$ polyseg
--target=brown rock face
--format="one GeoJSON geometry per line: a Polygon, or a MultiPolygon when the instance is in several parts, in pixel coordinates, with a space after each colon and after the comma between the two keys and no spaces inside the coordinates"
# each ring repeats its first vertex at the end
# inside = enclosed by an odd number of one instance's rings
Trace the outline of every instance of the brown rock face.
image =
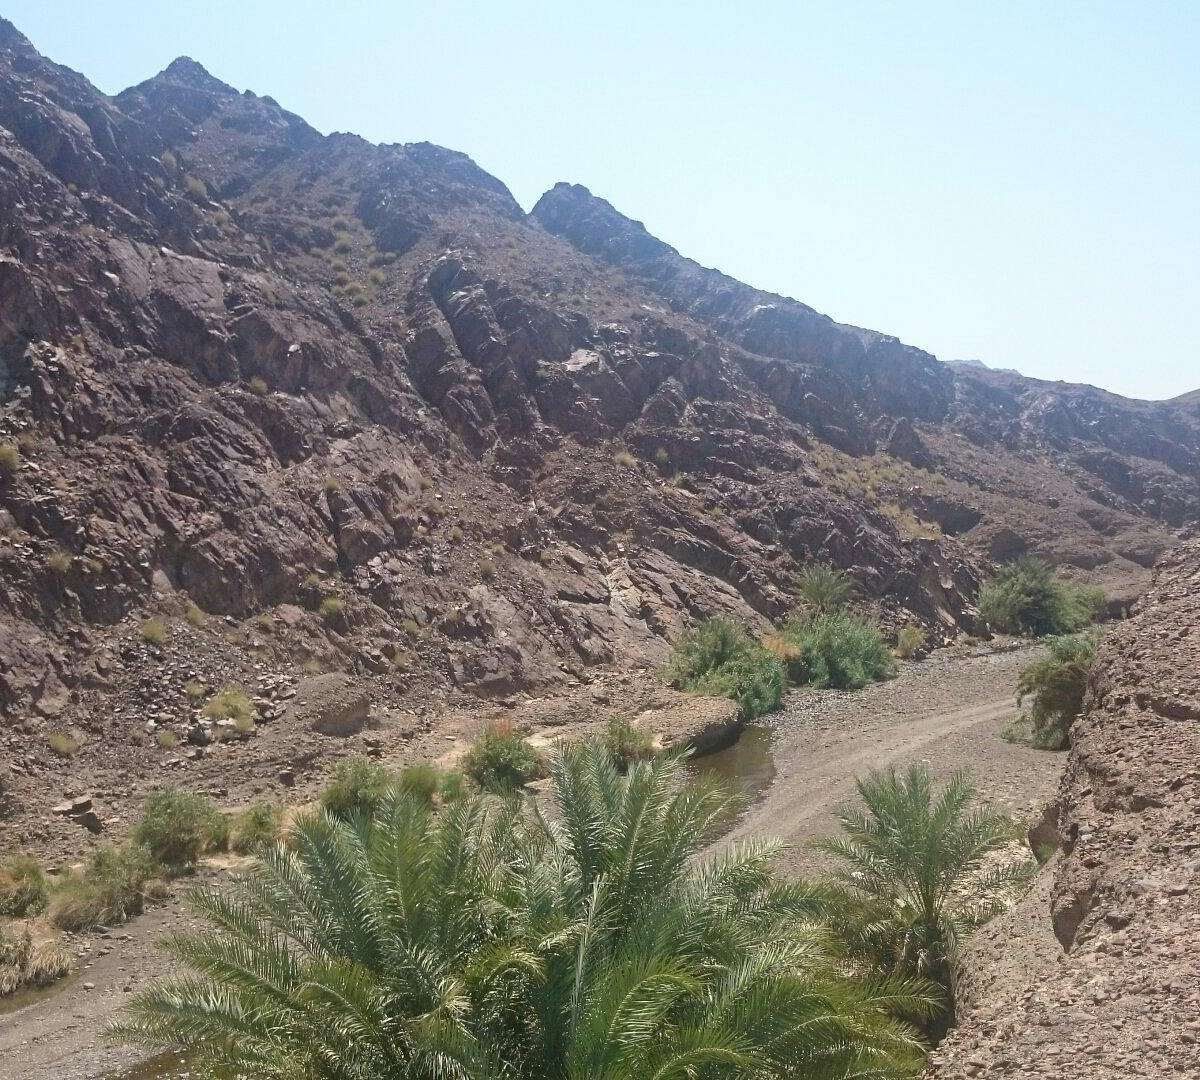
{"type": "Polygon", "coordinates": [[[1027,902],[985,932],[966,957],[961,1024],[935,1056],[929,1074],[935,1077],[1002,1076],[1103,1078],[1193,1075],[1200,1066],[1200,759],[1200,542],[1192,541],[1162,559],[1152,586],[1133,618],[1112,630],[1103,644],[1083,715],[1073,729],[1069,764],[1057,800],[1034,839],[1061,845],[1027,902]]]}

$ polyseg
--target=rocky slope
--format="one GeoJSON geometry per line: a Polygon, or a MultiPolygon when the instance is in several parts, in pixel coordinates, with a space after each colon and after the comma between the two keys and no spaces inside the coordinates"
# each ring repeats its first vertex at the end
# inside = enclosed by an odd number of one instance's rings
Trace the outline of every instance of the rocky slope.
{"type": "Polygon", "coordinates": [[[0,473],[0,712],[12,806],[38,817],[83,775],[152,778],[235,750],[158,747],[161,731],[205,741],[186,684],[202,696],[231,681],[259,693],[261,717],[278,722],[269,756],[243,743],[237,768],[270,785],[294,756],[320,755],[323,737],[289,723],[284,705],[305,672],[345,670],[362,681],[372,712],[406,732],[476,699],[565,691],[607,666],[655,665],[685,621],[715,612],[763,624],[791,608],[796,573],[814,558],[847,567],[889,624],[917,619],[948,635],[976,627],[972,599],[990,560],[1033,549],[1123,587],[1138,578],[1180,527],[1200,516],[1200,410],[1190,398],[1157,405],[987,372],[957,370],[887,336],[854,328],[694,265],[582,188],[559,185],[527,216],[502,184],[460,154],[429,145],[376,146],[350,135],[323,136],[269,98],[234,91],[185,58],[113,99],[40,55],[10,24],[0,21],[0,442],[20,460],[0,473]],[[45,741],[57,729],[83,744],[76,760],[53,758],[45,741]]]}
{"type": "Polygon", "coordinates": [[[940,1078],[984,1076],[1101,1078],[1193,1076],[1200,1070],[1200,543],[1195,540],[1164,557],[1135,616],[1110,632],[1102,647],[1083,716],[1073,730],[1069,764],[1055,804],[1031,838],[1036,845],[1060,845],[1024,904],[987,928],[970,950],[959,990],[961,1026],[933,1056],[929,1076],[940,1078]]]}

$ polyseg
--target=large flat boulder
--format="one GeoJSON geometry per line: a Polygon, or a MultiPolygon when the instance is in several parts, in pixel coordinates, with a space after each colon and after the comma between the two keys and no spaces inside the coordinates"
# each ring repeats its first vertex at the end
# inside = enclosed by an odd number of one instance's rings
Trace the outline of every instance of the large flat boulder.
{"type": "Polygon", "coordinates": [[[370,711],[370,699],[366,686],[345,673],[326,673],[305,678],[297,685],[296,692],[289,704],[285,719],[298,726],[326,735],[349,736],[358,733],[366,726],[370,711]]]}

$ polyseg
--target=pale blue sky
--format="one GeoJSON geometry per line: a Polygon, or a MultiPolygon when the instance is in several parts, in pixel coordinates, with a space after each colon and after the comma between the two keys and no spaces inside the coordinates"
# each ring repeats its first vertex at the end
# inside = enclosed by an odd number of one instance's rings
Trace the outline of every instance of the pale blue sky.
{"type": "Polygon", "coordinates": [[[81,71],[108,93],[142,80],[185,53],[234,86],[270,95],[324,131],[349,129],[379,142],[428,140],[464,151],[504,181],[526,208],[559,179],[582,183],[691,257],[757,285],[797,297],[840,320],[888,332],[946,358],[975,358],[1037,376],[1090,382],[1134,396],[1167,397],[1200,387],[1200,4],[1194,0],[1106,2],[710,2],[506,3],[205,0],[198,2],[0,0],[0,9],[51,58],[81,71]]]}

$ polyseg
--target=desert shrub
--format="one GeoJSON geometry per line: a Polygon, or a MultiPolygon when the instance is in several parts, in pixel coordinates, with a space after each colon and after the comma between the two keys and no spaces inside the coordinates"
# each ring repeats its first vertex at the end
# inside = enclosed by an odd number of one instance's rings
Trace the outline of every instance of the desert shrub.
{"type": "Polygon", "coordinates": [[[895,661],[879,627],[872,621],[842,612],[833,612],[787,622],[780,633],[798,648],[799,656],[788,665],[788,673],[793,682],[809,684],[820,688],[859,689],[871,682],[888,679],[895,673],[895,661]]]}
{"type": "Polygon", "coordinates": [[[806,567],[800,575],[799,584],[800,592],[807,606],[815,613],[823,613],[835,611],[845,606],[854,595],[854,586],[844,573],[824,565],[815,564],[806,567]]]}
{"type": "Polygon", "coordinates": [[[542,757],[510,723],[501,721],[490,724],[483,735],[467,752],[462,761],[462,771],[487,791],[507,793],[518,789],[530,781],[546,775],[542,757]]]}
{"type": "Polygon", "coordinates": [[[780,660],[735,624],[722,618],[712,618],[683,633],[674,647],[665,675],[669,684],[685,691],[727,697],[737,702],[745,718],[756,717],[779,707],[786,684],[786,676],[780,660]]]}
{"type": "Polygon", "coordinates": [[[193,175],[189,174],[184,177],[184,187],[188,198],[197,203],[204,203],[208,201],[208,191],[204,181],[193,175]]]}
{"type": "Polygon", "coordinates": [[[61,549],[56,549],[49,554],[46,559],[46,565],[54,574],[63,575],[69,571],[72,562],[72,558],[71,554],[61,549]]]}
{"type": "Polygon", "coordinates": [[[309,658],[302,663],[301,670],[306,675],[314,675],[322,673],[323,667],[320,661],[315,658],[309,658]]]}
{"type": "Polygon", "coordinates": [[[632,763],[650,758],[655,754],[653,736],[646,730],[639,728],[626,718],[614,715],[604,730],[601,741],[605,750],[621,772],[626,772],[632,763]]]}
{"type": "Polygon", "coordinates": [[[130,835],[131,843],[144,847],[155,861],[173,871],[178,871],[195,863],[204,852],[222,849],[227,846],[229,830],[228,819],[203,796],[168,787],[152,788],[130,835]]]}
{"type": "Polygon", "coordinates": [[[334,250],[340,254],[346,254],[351,251],[352,245],[349,239],[342,235],[334,244],[334,250]]]}
{"type": "Polygon", "coordinates": [[[73,758],[80,750],[81,744],[75,737],[64,731],[54,731],[47,737],[47,744],[50,751],[58,757],[73,758]]]}
{"type": "Polygon", "coordinates": [[[254,621],[256,626],[265,633],[272,633],[274,629],[275,624],[273,616],[267,612],[262,612],[255,616],[254,621]]]}
{"type": "Polygon", "coordinates": [[[166,643],[169,635],[168,627],[164,620],[157,618],[153,618],[146,621],[141,625],[140,632],[142,639],[148,643],[157,646],[161,646],[166,643]]]}
{"type": "Polygon", "coordinates": [[[159,159],[161,163],[167,170],[172,171],[177,168],[178,162],[176,155],[169,149],[165,149],[159,159]]]}
{"type": "Polygon", "coordinates": [[[1095,658],[1098,641],[1094,632],[1057,637],[1050,642],[1048,653],[1022,668],[1018,680],[1017,693],[1018,705],[1030,699],[1029,720],[1032,745],[1038,748],[1055,750],[1067,748],[1069,728],[1081,712],[1087,684],[1095,658]]]}
{"type": "Polygon", "coordinates": [[[401,626],[405,634],[410,638],[415,638],[420,632],[420,625],[414,618],[406,618],[402,621],[401,626]]]}
{"type": "Polygon", "coordinates": [[[12,476],[19,471],[21,463],[21,455],[17,445],[3,444],[0,448],[0,476],[12,476]]]}
{"type": "Polygon", "coordinates": [[[205,695],[207,691],[203,683],[196,680],[191,680],[185,684],[184,691],[187,698],[193,704],[198,703],[205,695]]]}
{"type": "Polygon", "coordinates": [[[28,925],[14,934],[0,927],[0,998],[20,988],[35,988],[49,985],[68,973],[71,967],[71,955],[57,942],[34,943],[31,930],[28,925]]]}
{"type": "Polygon", "coordinates": [[[372,815],[396,787],[396,779],[383,765],[364,757],[349,757],[339,760],[331,771],[329,782],[320,796],[320,803],[323,809],[337,817],[346,818],[359,814],[372,815]]]}
{"type": "Polygon", "coordinates": [[[253,701],[241,686],[232,685],[224,688],[212,697],[204,706],[203,713],[206,717],[217,720],[226,719],[237,721],[241,719],[252,720],[255,712],[253,701]]]}
{"type": "Polygon", "coordinates": [[[494,580],[497,574],[497,568],[495,562],[490,559],[482,559],[479,564],[480,575],[483,581],[490,582],[494,580]]]}
{"type": "Polygon", "coordinates": [[[384,284],[387,280],[386,274],[382,270],[376,269],[372,269],[368,276],[369,280],[373,285],[380,286],[384,284]]]}
{"type": "Polygon", "coordinates": [[[45,877],[36,859],[26,854],[14,854],[0,860],[0,916],[22,918],[38,914],[46,907],[48,891],[45,877]]]}
{"type": "Polygon", "coordinates": [[[207,616],[203,610],[193,603],[189,603],[186,608],[184,617],[187,622],[196,629],[201,629],[207,625],[207,616]]]}
{"type": "Polygon", "coordinates": [[[331,476],[327,476],[323,482],[323,489],[326,494],[332,494],[341,491],[342,487],[341,481],[337,477],[331,476]]]}
{"type": "Polygon", "coordinates": [[[636,466],[637,460],[632,453],[626,450],[620,450],[614,456],[614,462],[618,465],[624,468],[632,468],[636,466]]]}
{"type": "Polygon", "coordinates": [[[179,743],[179,736],[173,731],[169,729],[161,729],[156,733],[155,738],[156,745],[161,749],[167,750],[175,748],[179,743]]]}
{"type": "Polygon", "coordinates": [[[128,842],[119,846],[103,845],[93,852],[82,870],[70,873],[52,887],[47,915],[54,926],[64,930],[81,931],[104,925],[118,924],[143,911],[149,883],[160,871],[149,851],[142,845],[128,842]]]}
{"type": "Polygon", "coordinates": [[[925,630],[918,626],[904,626],[899,631],[897,635],[896,654],[903,659],[908,659],[914,656],[923,649],[927,641],[927,635],[925,630]]]}
{"type": "Polygon", "coordinates": [[[229,848],[238,854],[252,854],[276,842],[279,836],[282,820],[282,810],[277,804],[261,802],[250,805],[234,816],[229,833],[229,848]]]}
{"type": "Polygon", "coordinates": [[[349,222],[343,217],[339,215],[332,219],[330,226],[334,232],[346,232],[350,229],[349,222]]]}
{"type": "Polygon", "coordinates": [[[1102,611],[1105,602],[1104,591],[1093,586],[1076,586],[1058,577],[1050,567],[1040,560],[1026,557],[1007,564],[981,589],[978,604],[981,614],[993,629],[1004,633],[1040,636],[1072,633],[1090,624],[1102,611]]]}
{"type": "Polygon", "coordinates": [[[318,609],[320,616],[328,623],[336,622],[343,615],[345,608],[344,601],[335,596],[327,596],[321,600],[318,609]]]}
{"type": "Polygon", "coordinates": [[[260,376],[253,376],[248,383],[248,388],[254,395],[262,397],[267,395],[270,389],[268,384],[265,379],[260,376]]]}
{"type": "Polygon", "coordinates": [[[231,218],[229,213],[223,209],[214,212],[213,221],[216,226],[221,229],[225,229],[229,227],[231,223],[231,218]]]}
{"type": "Polygon", "coordinates": [[[440,773],[434,766],[419,764],[406,767],[400,773],[397,779],[397,786],[403,792],[410,795],[427,804],[432,804],[440,786],[440,773]]]}

